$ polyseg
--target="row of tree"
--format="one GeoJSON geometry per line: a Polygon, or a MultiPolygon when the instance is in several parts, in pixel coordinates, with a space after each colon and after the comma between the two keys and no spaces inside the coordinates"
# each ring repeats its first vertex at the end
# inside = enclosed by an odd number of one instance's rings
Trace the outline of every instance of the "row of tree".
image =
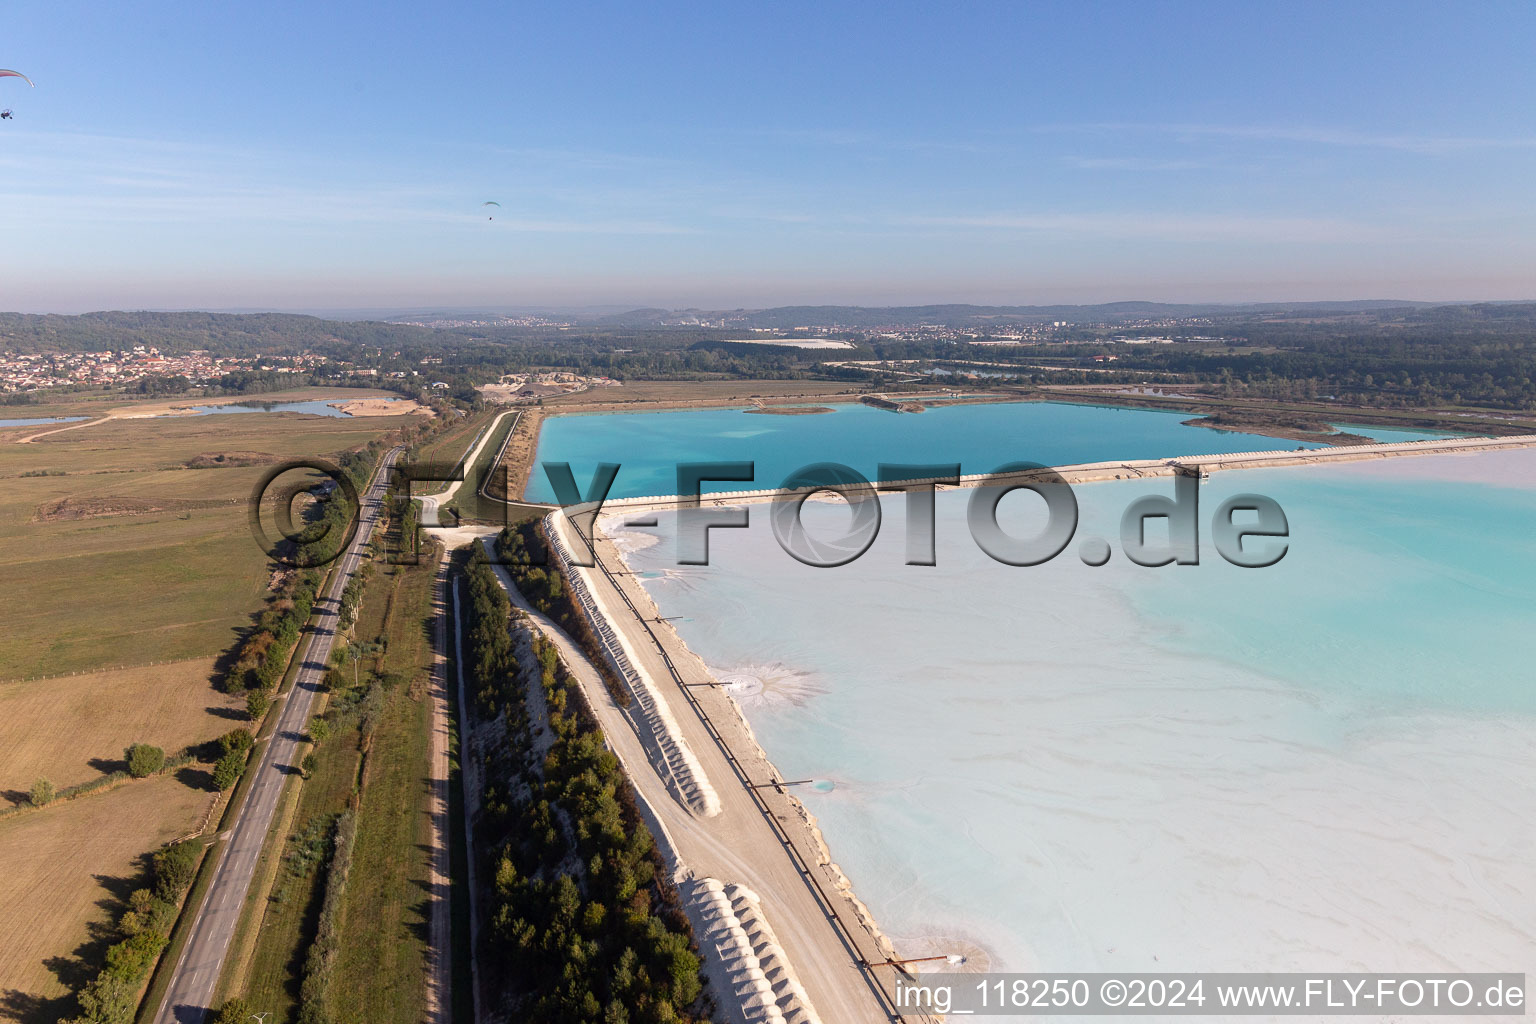
{"type": "Polygon", "coordinates": [[[330,989],[340,948],[341,909],[349,876],[356,835],[356,813],[349,807],[338,816],[330,838],[330,860],[315,939],[307,952],[300,989],[300,1010],[297,1024],[332,1024],[339,1018],[331,1004],[330,989]]]}
{"type": "Polygon", "coordinates": [[[510,608],[483,553],[477,550],[466,569],[468,622],[466,668],[476,690],[478,715],[502,717],[508,748],[488,761],[480,829],[497,851],[490,859],[487,943],[512,966],[503,993],[502,1019],[543,1024],[662,1024],[699,1020],[700,962],[691,947],[691,931],[633,799],[634,793],[602,736],[580,690],[559,663],[554,647],[535,639],[533,664],[525,668],[507,634],[510,608]],[[549,729],[547,754],[537,758],[534,729],[549,729]],[[542,707],[547,721],[539,727],[530,720],[529,705],[542,707]]]}
{"type": "MultiPolygon", "coordinates": [[[[233,694],[259,690],[269,699],[280,683],[292,652],[316,603],[325,576],[316,568],[303,568],[286,578],[259,617],[255,627],[242,643],[234,662],[225,675],[224,690],[233,694]]],[[[300,532],[294,559],[300,566],[319,566],[333,561],[358,510],[347,498],[340,487],[335,487],[314,504],[310,521],[300,532]]],[[[386,442],[377,439],[360,448],[342,453],[337,460],[340,468],[360,494],[364,490],[386,442]]],[[[252,717],[257,719],[266,707],[257,700],[260,711],[252,709],[252,717]]],[[[354,610],[360,586],[352,592],[354,610]]]]}
{"type": "Polygon", "coordinates": [[[576,640],[598,668],[610,693],[620,706],[627,707],[631,701],[630,694],[613,673],[597,637],[567,586],[562,572],[551,563],[550,547],[542,520],[529,520],[503,530],[498,536],[496,546],[498,556],[508,568],[520,592],[538,610],[553,620],[570,636],[576,640]]]}
{"type": "Polygon", "coordinates": [[[286,670],[289,658],[311,613],[324,578],[318,570],[306,569],[290,575],[280,586],[258,617],[255,628],[241,644],[235,659],[224,678],[224,691],[237,695],[250,690],[271,694],[277,689],[286,670]]]}
{"type": "Polygon", "coordinates": [[[131,1024],[137,1012],[140,990],[166,944],[177,917],[179,904],[195,879],[203,851],[199,842],[192,840],[165,847],[152,857],[146,885],[132,892],[114,927],[119,940],[107,949],[104,967],[76,994],[82,1011],[70,1024],[131,1024]]]}
{"type": "Polygon", "coordinates": [[[45,777],[36,778],[29,791],[27,804],[0,811],[0,816],[44,807],[58,800],[68,800],[109,788],[128,779],[142,779],[182,767],[195,759],[195,748],[189,748],[169,759],[161,747],[136,742],[124,751],[126,769],[118,769],[84,782],[59,790],[45,777]]]}

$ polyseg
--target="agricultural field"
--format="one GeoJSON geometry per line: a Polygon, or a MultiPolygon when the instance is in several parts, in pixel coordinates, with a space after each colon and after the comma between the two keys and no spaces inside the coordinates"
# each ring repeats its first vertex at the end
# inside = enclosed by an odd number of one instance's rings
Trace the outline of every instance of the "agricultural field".
{"type": "Polygon", "coordinates": [[[28,789],[37,778],[46,778],[59,790],[123,767],[123,752],[131,743],[146,742],[171,752],[214,738],[245,721],[244,702],[212,688],[216,663],[211,657],[171,663],[66,676],[50,680],[0,683],[0,808],[25,802],[28,789]]]}
{"type": "MultiPolygon", "coordinates": [[[[257,607],[269,584],[266,559],[250,535],[245,509],[251,490],[271,463],[296,457],[324,457],[354,447],[420,417],[337,419],[289,414],[250,414],[113,420],[42,436],[28,443],[10,443],[34,430],[0,430],[0,543],[9,555],[0,569],[0,586],[8,596],[9,620],[0,640],[0,679],[31,678],[110,667],[215,655],[229,647],[257,607]],[[89,608],[89,626],[79,613],[89,608]]],[[[263,395],[270,400],[309,398],[310,393],[263,395]]]]}
{"type": "MultiPolygon", "coordinates": [[[[9,555],[0,566],[0,586],[7,595],[7,623],[0,635],[0,811],[22,805],[35,778],[45,777],[58,789],[89,782],[122,768],[123,750],[131,742],[151,742],[171,753],[212,739],[241,723],[244,707],[216,689],[223,658],[259,613],[273,581],[270,563],[250,532],[246,506],[252,490],[272,464],[296,458],[335,456],[426,418],[418,415],[342,418],[264,412],[155,418],[121,417],[153,406],[124,406],[120,395],[114,403],[97,401],[8,408],[11,417],[109,412],[118,417],[39,435],[39,427],[0,429],[0,541],[9,555]]],[[[156,778],[113,786],[70,800],[0,818],[0,919],[9,927],[0,962],[0,993],[13,992],[23,1020],[53,1021],[65,1016],[26,1001],[55,998],[89,972],[81,965],[110,943],[101,926],[121,897],[117,880],[135,874],[134,860],[197,826],[213,795],[207,766],[191,766],[156,778]]],[[[263,402],[368,397],[367,391],[307,389],[259,396],[263,402]]],[[[19,1015],[0,1000],[0,1020],[19,1015]]]]}
{"type": "Polygon", "coordinates": [[[215,797],[210,791],[185,785],[174,773],[120,785],[109,792],[55,803],[41,809],[0,818],[0,920],[4,921],[4,941],[0,943],[0,1019],[32,1024],[54,1024],[70,1013],[70,991],[93,974],[111,937],[109,922],[119,913],[131,891],[141,886],[146,854],[194,829],[215,797]]]}

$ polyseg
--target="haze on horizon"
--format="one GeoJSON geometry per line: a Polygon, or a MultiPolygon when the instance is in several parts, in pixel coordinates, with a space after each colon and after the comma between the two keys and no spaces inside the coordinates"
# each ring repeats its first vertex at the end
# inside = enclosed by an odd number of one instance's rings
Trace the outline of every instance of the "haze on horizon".
{"type": "Polygon", "coordinates": [[[403,3],[191,5],[155,1],[90,10],[28,0],[9,9],[0,65],[29,73],[38,87],[0,79],[0,106],[16,110],[0,127],[0,310],[69,312],[113,308],[304,309],[595,305],[727,308],[806,304],[1213,302],[1387,298],[1449,301],[1533,298],[1536,265],[1536,70],[1529,58],[1536,8],[1512,2],[1456,8],[1382,3],[1255,5],[968,5],[963,9],[851,5],[459,5],[450,10],[403,3]]]}

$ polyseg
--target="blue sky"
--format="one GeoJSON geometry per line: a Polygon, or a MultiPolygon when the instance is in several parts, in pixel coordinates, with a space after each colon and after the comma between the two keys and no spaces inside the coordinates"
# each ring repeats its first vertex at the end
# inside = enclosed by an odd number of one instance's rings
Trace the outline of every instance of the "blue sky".
{"type": "Polygon", "coordinates": [[[105,308],[396,308],[442,305],[638,304],[726,307],[815,302],[893,303],[1346,298],[1536,298],[1536,5],[1381,3],[630,3],[282,3],[27,0],[9,5],[0,29],[0,66],[27,72],[38,87],[0,78],[0,104],[16,111],[0,128],[0,309],[72,311],[105,308]],[[503,204],[491,222],[478,209],[487,198],[503,204]]]}

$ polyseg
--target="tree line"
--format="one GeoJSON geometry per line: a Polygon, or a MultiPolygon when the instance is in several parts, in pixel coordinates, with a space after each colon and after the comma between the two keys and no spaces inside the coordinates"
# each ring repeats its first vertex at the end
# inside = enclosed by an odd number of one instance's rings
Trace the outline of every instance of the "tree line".
{"type": "Polygon", "coordinates": [[[497,537],[496,548],[498,556],[509,570],[519,591],[531,605],[550,618],[569,636],[577,641],[599,671],[610,694],[621,707],[627,707],[632,699],[628,690],[614,674],[603,649],[586,616],[578,606],[560,570],[552,565],[549,545],[543,520],[529,520],[504,529],[497,537]]]}
{"type": "Polygon", "coordinates": [[[76,994],[82,1013],[67,1024],[131,1024],[138,1010],[139,992],[166,945],[177,918],[180,903],[194,881],[204,851],[200,842],[193,839],[163,848],[152,856],[144,885],[133,891],[113,927],[119,940],[107,949],[104,967],[76,994]]]}
{"type": "Polygon", "coordinates": [[[499,979],[497,1019],[542,1024],[668,1024],[701,1020],[699,960],[692,948],[691,931],[630,787],[577,686],[560,663],[553,646],[534,638],[532,666],[524,667],[508,633],[510,605],[482,551],[476,549],[465,569],[466,673],[474,688],[476,716],[503,722],[506,746],[487,760],[480,829],[489,850],[486,943],[492,956],[504,958],[512,969],[499,979]],[[539,759],[534,730],[548,729],[548,751],[539,759]],[[533,708],[542,709],[543,723],[533,722],[533,708]]]}

